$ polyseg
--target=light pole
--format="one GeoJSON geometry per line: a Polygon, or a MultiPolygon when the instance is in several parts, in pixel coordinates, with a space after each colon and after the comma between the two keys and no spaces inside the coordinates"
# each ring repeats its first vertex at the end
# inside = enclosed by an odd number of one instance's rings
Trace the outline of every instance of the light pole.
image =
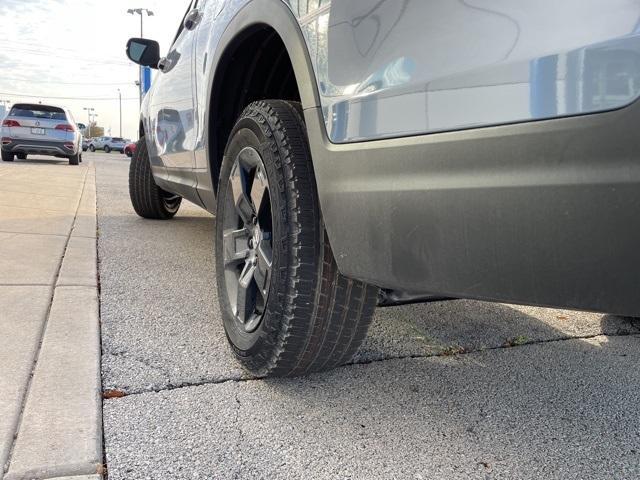
{"type": "MultiPolygon", "coordinates": [[[[128,9],[126,13],[133,15],[137,14],[140,15],[140,38],[144,38],[143,22],[144,14],[150,17],[154,16],[154,12],[148,9],[142,8],[135,8],[133,9],[128,9]]],[[[143,91],[144,85],[143,71],[144,67],[140,66],[139,73],[139,79],[140,87],[139,91],[140,101],[140,106],[142,102],[143,91]]]]}
{"type": "Polygon", "coordinates": [[[122,94],[120,89],[118,87],[119,101],[119,134],[121,138],[122,136],[122,94]]]}
{"type": "Polygon", "coordinates": [[[87,137],[91,139],[91,118],[95,109],[92,107],[83,107],[83,110],[87,111],[88,116],[87,133],[87,137]]]}

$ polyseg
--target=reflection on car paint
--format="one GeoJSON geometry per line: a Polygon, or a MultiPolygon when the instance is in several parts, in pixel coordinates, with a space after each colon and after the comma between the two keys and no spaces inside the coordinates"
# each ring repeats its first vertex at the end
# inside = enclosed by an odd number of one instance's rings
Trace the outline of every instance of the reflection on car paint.
{"type": "Polygon", "coordinates": [[[596,112],[626,106],[640,96],[640,0],[548,1],[535,2],[494,0],[434,0],[427,2],[410,2],[406,0],[354,0],[347,2],[332,2],[330,9],[324,8],[329,2],[311,2],[311,9],[303,7],[304,2],[288,2],[301,21],[313,62],[329,137],[333,142],[346,142],[435,132],[596,112]]]}
{"type": "Polygon", "coordinates": [[[162,156],[168,153],[183,151],[186,147],[184,143],[186,138],[185,132],[193,129],[193,110],[188,110],[183,112],[179,112],[174,109],[165,108],[158,111],[157,119],[155,123],[155,138],[159,156],[162,156]]]}

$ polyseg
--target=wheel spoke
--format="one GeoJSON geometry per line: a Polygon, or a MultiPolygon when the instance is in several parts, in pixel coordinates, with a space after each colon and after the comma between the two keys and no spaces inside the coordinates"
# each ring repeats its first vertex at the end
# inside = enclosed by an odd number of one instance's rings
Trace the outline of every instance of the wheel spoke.
{"type": "Polygon", "coordinates": [[[244,267],[240,275],[239,280],[239,284],[241,288],[248,288],[252,279],[254,278],[254,274],[256,269],[256,264],[253,262],[247,262],[244,267]]]}
{"type": "Polygon", "coordinates": [[[272,266],[272,251],[269,242],[262,241],[257,252],[257,263],[256,270],[254,273],[254,277],[259,291],[263,297],[266,297],[268,291],[272,266]]]}
{"type": "Polygon", "coordinates": [[[248,242],[248,233],[245,229],[225,231],[223,235],[224,257],[224,262],[225,266],[238,263],[242,261],[246,258],[249,251],[248,242]]]}
{"type": "Polygon", "coordinates": [[[267,182],[266,177],[263,170],[261,166],[258,166],[256,170],[253,182],[251,189],[251,199],[256,215],[257,215],[261,212],[261,208],[267,191],[267,182]]]}
{"type": "Polygon", "coordinates": [[[245,266],[239,278],[237,293],[237,300],[236,304],[237,308],[237,315],[241,322],[246,323],[251,317],[255,309],[255,288],[251,288],[251,281],[253,278],[256,267],[254,264],[248,262],[245,266]]]}
{"type": "Polygon", "coordinates": [[[238,214],[245,223],[250,223],[255,213],[248,196],[247,181],[247,175],[243,168],[237,162],[233,168],[230,181],[232,190],[235,207],[238,214]]]}
{"type": "Polygon", "coordinates": [[[239,320],[244,324],[252,314],[254,309],[254,303],[253,298],[254,294],[252,290],[250,289],[239,287],[237,294],[237,315],[239,320]]]}

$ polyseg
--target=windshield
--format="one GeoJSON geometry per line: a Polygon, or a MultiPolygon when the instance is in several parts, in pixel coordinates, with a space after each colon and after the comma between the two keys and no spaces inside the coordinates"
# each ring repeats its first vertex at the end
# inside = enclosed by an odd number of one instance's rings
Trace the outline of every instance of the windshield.
{"type": "Polygon", "coordinates": [[[12,107],[9,115],[14,116],[43,119],[60,120],[66,120],[66,114],[62,108],[39,105],[17,104],[12,107]]]}

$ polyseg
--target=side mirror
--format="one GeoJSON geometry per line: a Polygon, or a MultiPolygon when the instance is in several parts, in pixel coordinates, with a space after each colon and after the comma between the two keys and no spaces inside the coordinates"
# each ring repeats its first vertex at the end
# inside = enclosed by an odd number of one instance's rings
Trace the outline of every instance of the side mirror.
{"type": "Polygon", "coordinates": [[[157,68],[160,57],[160,50],[158,42],[153,40],[138,38],[133,38],[128,41],[126,49],[127,55],[130,60],[139,65],[153,68],[157,68]]]}

